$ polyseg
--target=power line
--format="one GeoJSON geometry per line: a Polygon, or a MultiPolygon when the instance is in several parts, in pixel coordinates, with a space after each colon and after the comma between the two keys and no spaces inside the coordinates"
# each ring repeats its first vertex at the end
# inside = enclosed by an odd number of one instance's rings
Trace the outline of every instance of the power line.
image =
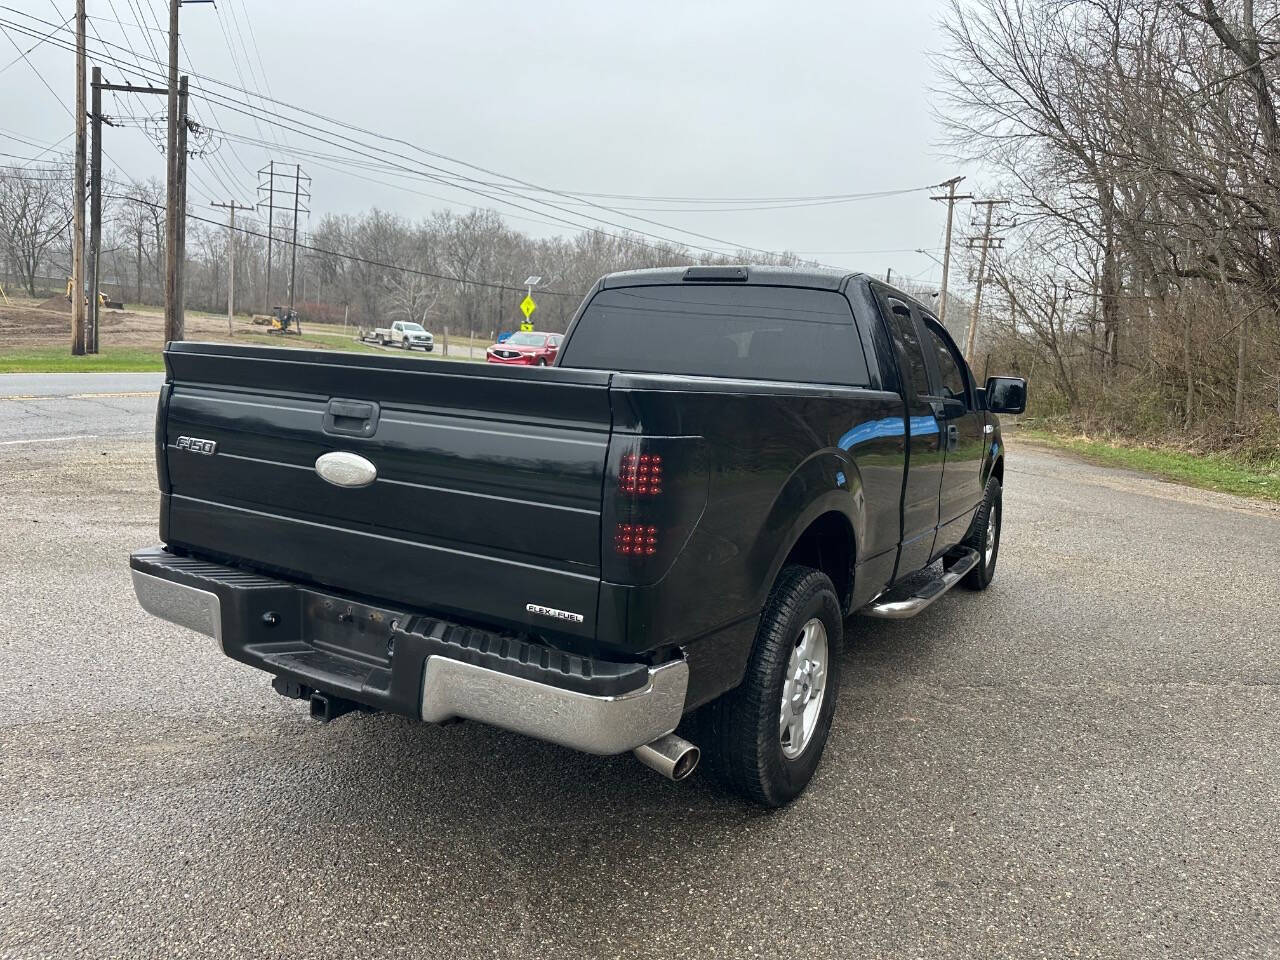
{"type": "MultiPolygon", "coordinates": [[[[374,259],[327,249],[304,242],[298,241],[296,247],[311,252],[433,279],[466,285],[520,292],[526,289],[524,285],[515,285],[494,281],[470,280],[404,266],[374,259]]],[[[163,209],[163,205],[139,198],[120,194],[103,194],[110,199],[133,202],[157,209],[163,209]]],[[[539,294],[546,295],[580,298],[586,294],[567,291],[544,289],[539,294]]],[[[186,216],[190,219],[222,228],[227,225],[187,211],[186,216]]],[[[268,234],[237,226],[235,232],[267,240],[268,234]]]]}
{"type": "MultiPolygon", "coordinates": [[[[602,218],[584,213],[575,213],[549,201],[529,196],[514,188],[521,186],[538,193],[546,193],[572,200],[582,200],[572,194],[541,186],[473,163],[448,156],[401,139],[366,129],[272,97],[271,102],[300,114],[318,119],[335,126],[402,146],[421,154],[475,170],[490,176],[499,177],[515,186],[506,185],[496,188],[507,194],[575,216],[582,217],[620,229],[628,230],[664,243],[694,248],[717,254],[722,253],[721,249],[660,236],[602,218]]],[[[316,127],[312,124],[293,118],[291,122],[296,126],[285,125],[282,119],[274,121],[284,129],[290,129],[316,139],[325,140],[324,136],[317,136],[309,130],[354,143],[366,151],[371,149],[415,163],[461,182],[448,182],[449,186],[486,197],[496,202],[506,204],[531,212],[528,207],[492,195],[477,187],[463,185],[468,183],[483,186],[485,182],[421,161],[415,161],[384,148],[375,148],[342,134],[316,127]]],[[[707,241],[728,248],[777,256],[777,252],[739,243],[656,221],[637,215],[623,213],[624,217],[707,241]]],[[[211,103],[215,97],[230,109],[243,113],[238,101],[233,101],[202,86],[192,86],[211,103]]],[[[227,82],[193,73],[191,74],[202,80],[251,96],[250,92],[227,82]]],[[[620,213],[607,206],[583,200],[586,205],[611,213],[620,213]]],[[[8,10],[41,22],[40,18],[36,18],[7,6],[0,6],[0,9],[8,10]]],[[[564,221],[577,229],[584,229],[583,224],[564,221]]],[[[441,180],[439,176],[420,174],[429,179],[441,180]]],[[[339,145],[343,149],[359,152],[349,147],[339,145]]],[[[252,108],[251,104],[246,103],[242,105],[252,108]]]]}
{"type": "MultiPolygon", "coordinates": [[[[388,142],[401,144],[417,152],[505,179],[499,182],[486,181],[409,158],[383,147],[375,147],[331,130],[327,130],[292,117],[289,122],[277,114],[267,119],[269,124],[297,132],[345,151],[372,159],[383,166],[404,171],[410,175],[481,196],[494,202],[539,215],[580,230],[597,228],[533,209],[479,188],[490,186],[504,194],[559,211],[570,216],[594,221],[681,248],[691,247],[720,255],[725,250],[657,235],[583,212],[571,210],[516,189],[519,185],[537,193],[547,193],[561,197],[567,202],[620,214],[628,218],[710,241],[730,249],[752,251],[775,256],[775,252],[745,245],[626,213],[567,192],[544,187],[421,147],[403,140],[374,132],[270,97],[271,102],[338,127],[362,133],[388,142]],[[435,172],[377,160],[371,152],[396,157],[435,172]],[[348,142],[336,143],[334,137],[348,142]]],[[[196,86],[195,90],[211,103],[220,102],[229,109],[258,121],[258,113],[251,102],[235,101],[202,86],[196,86]]],[[[770,201],[769,210],[784,202],[811,203],[842,202],[846,200],[869,197],[877,194],[831,194],[800,198],[760,198],[770,201]]],[[[264,101],[269,99],[233,84],[192,73],[198,78],[264,101]]],[[[600,231],[626,242],[649,246],[633,236],[619,236],[600,231]]],[[[689,201],[724,202],[732,198],[683,198],[689,201]]],[[[893,195],[898,191],[879,191],[878,195],[893,195]]],[[[640,197],[634,194],[617,194],[621,196],[640,197]]],[[[912,188],[904,193],[927,188],[912,188]]]]}
{"type": "Polygon", "coordinates": [[[22,51],[19,47],[19,56],[10,61],[2,67],[0,67],[0,73],[4,73],[13,66],[26,58],[26,56],[46,41],[53,38],[54,35],[69,24],[73,17],[69,17],[60,24],[56,26],[47,34],[40,38],[25,51],[22,51]]]}

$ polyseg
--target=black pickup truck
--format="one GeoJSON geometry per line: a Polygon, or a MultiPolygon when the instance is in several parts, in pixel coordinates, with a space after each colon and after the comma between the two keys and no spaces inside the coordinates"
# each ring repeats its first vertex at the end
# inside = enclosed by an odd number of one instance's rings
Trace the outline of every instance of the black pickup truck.
{"type": "Polygon", "coordinates": [[[156,445],[163,545],[133,553],[130,566],[137,598],[150,613],[211,636],[225,655],[270,673],[278,693],[308,700],[313,715],[324,721],[354,709],[391,711],[430,721],[474,719],[600,755],[629,751],[674,780],[691,773],[701,754],[733,787],[763,805],[785,804],[807,785],[823,752],[837,698],[845,616],[855,612],[888,618],[912,617],[957,583],[979,591],[991,583],[999,548],[1004,452],[996,414],[1024,409],[1026,381],[995,377],[979,388],[951,338],[926,307],[863,274],[757,267],[691,267],[620,273],[599,280],[578,311],[552,368],[510,368],[411,358],[190,343],[170,343],[158,409],[156,445]]]}

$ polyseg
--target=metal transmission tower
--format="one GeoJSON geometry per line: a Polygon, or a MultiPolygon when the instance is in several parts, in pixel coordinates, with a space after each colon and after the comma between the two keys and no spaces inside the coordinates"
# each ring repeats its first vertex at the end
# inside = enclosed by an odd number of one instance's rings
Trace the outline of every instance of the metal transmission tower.
{"type": "Polygon", "coordinates": [[[294,170],[289,172],[283,163],[277,172],[275,160],[259,171],[260,181],[258,188],[259,195],[267,198],[257,204],[259,209],[265,207],[268,211],[267,270],[265,308],[271,308],[274,229],[274,212],[278,209],[292,212],[291,264],[289,286],[289,300],[291,309],[294,303],[294,285],[296,265],[298,220],[299,214],[310,214],[309,208],[311,177],[301,171],[300,165],[294,164],[294,170]],[[288,180],[292,180],[292,203],[278,205],[275,200],[278,193],[288,196],[288,180]],[[284,188],[277,187],[277,180],[284,181],[284,188]]]}
{"type": "MultiPolygon", "coordinates": [[[[971,366],[973,362],[973,355],[989,250],[993,248],[999,249],[1003,243],[1003,237],[992,237],[994,207],[1011,202],[1006,199],[991,199],[987,200],[973,200],[973,206],[986,206],[984,231],[982,237],[969,239],[969,248],[979,248],[981,252],[978,269],[974,302],[966,339],[965,359],[971,366]]],[[[1012,223],[1001,223],[1000,226],[1008,226],[1012,223]]]]}

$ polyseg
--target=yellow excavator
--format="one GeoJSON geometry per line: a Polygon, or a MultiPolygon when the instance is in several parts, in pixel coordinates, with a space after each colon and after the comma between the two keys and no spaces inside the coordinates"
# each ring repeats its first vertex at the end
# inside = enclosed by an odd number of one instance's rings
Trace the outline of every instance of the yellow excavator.
{"type": "Polygon", "coordinates": [[[267,334],[294,335],[302,335],[301,326],[297,311],[286,306],[275,306],[272,315],[254,314],[251,321],[256,325],[269,327],[267,334]]]}
{"type": "MultiPolygon", "coordinates": [[[[122,301],[114,301],[108,298],[106,294],[100,290],[98,293],[99,303],[99,307],[107,309],[123,309],[124,305],[122,301]]],[[[72,277],[68,277],[65,292],[65,298],[69,304],[72,300],[72,293],[74,286],[74,281],[72,277]]],[[[87,295],[85,298],[87,306],[88,300],[87,295]]]]}

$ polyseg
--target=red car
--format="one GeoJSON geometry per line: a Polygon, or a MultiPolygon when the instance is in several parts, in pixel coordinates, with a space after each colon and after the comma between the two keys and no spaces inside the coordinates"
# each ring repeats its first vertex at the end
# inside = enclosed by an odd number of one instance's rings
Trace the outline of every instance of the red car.
{"type": "Polygon", "coordinates": [[[562,334],[528,331],[524,331],[513,334],[505,340],[488,347],[485,360],[490,363],[534,365],[545,366],[553,363],[558,353],[562,338],[562,334]]]}

